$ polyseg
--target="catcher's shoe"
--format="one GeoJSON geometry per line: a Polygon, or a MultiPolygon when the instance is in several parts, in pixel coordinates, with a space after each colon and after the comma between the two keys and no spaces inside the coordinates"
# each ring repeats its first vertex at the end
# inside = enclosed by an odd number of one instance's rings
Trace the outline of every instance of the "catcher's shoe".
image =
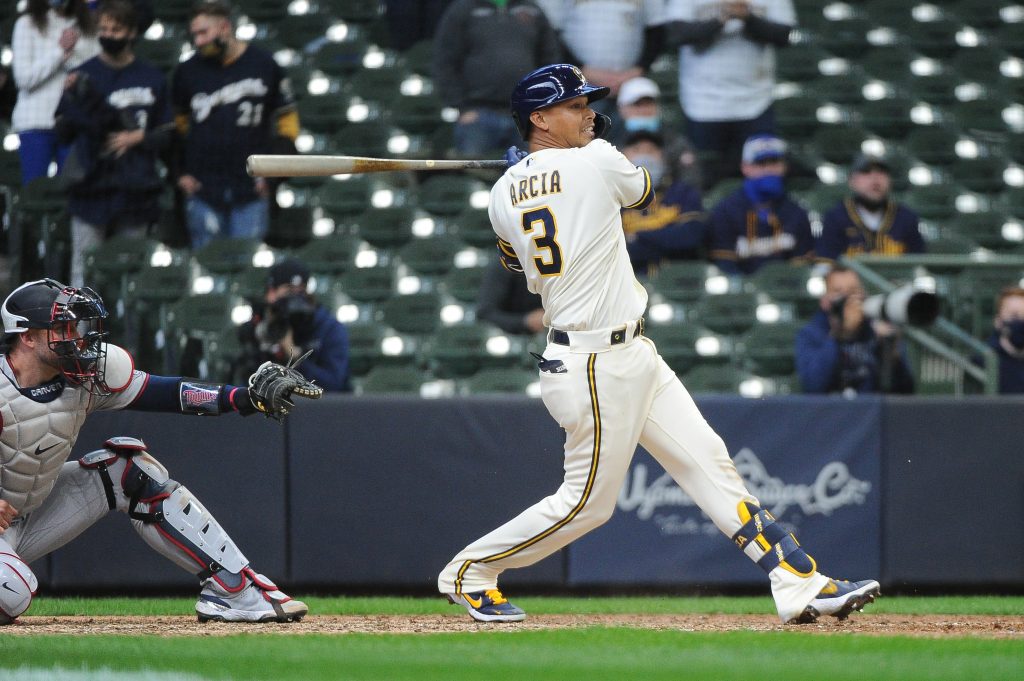
{"type": "Polygon", "coordinates": [[[806,607],[800,615],[790,620],[789,624],[802,624],[813,623],[821,616],[833,616],[840,620],[846,619],[854,611],[861,611],[865,605],[874,602],[875,598],[880,595],[880,587],[878,582],[873,580],[866,580],[855,582],[840,580],[830,579],[828,583],[806,607]]]}
{"type": "Polygon", "coordinates": [[[474,620],[486,622],[510,622],[521,621],[526,618],[526,614],[523,610],[512,604],[504,597],[498,589],[492,589],[472,593],[446,594],[451,603],[464,606],[474,620]]]}
{"type": "Polygon", "coordinates": [[[262,575],[253,572],[246,567],[245,571],[247,584],[243,589],[235,593],[228,593],[212,579],[206,579],[195,607],[199,622],[215,621],[230,622],[284,622],[299,621],[309,610],[303,602],[295,600],[278,590],[276,586],[262,575]]]}

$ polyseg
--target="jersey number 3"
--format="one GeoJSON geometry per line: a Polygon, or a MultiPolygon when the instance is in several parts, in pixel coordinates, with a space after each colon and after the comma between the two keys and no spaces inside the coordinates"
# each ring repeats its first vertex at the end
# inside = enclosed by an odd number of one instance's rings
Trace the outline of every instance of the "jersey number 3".
{"type": "Polygon", "coordinates": [[[534,257],[533,262],[542,276],[553,276],[561,274],[563,263],[561,249],[556,239],[557,233],[557,227],[555,217],[547,206],[522,212],[522,225],[524,232],[531,233],[537,232],[539,223],[539,233],[533,236],[533,240],[541,254],[539,257],[534,257]],[[546,255],[543,251],[547,251],[546,255]]]}

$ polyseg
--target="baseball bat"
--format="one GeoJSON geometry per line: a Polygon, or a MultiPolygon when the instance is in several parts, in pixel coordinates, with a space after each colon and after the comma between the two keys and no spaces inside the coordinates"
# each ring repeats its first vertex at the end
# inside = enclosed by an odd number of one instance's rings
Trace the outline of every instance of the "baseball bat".
{"type": "Polygon", "coordinates": [[[248,175],[257,177],[329,176],[339,174],[353,174],[392,171],[475,169],[503,169],[507,167],[507,160],[434,160],[388,159],[365,157],[326,155],[250,155],[246,164],[248,175]]]}

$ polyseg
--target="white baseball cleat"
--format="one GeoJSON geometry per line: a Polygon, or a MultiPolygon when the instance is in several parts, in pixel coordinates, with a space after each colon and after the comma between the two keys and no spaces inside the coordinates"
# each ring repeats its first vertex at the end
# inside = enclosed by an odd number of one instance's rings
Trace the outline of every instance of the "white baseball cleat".
{"type": "Polygon", "coordinates": [[[805,608],[802,613],[788,622],[792,624],[804,624],[813,623],[821,616],[832,616],[844,621],[853,611],[861,611],[865,605],[874,602],[875,598],[880,595],[880,586],[878,582],[873,580],[865,580],[857,582],[830,579],[828,583],[819,593],[805,608]]]}
{"type": "Polygon", "coordinates": [[[308,613],[308,608],[303,602],[295,600],[285,594],[264,576],[245,568],[246,587],[235,593],[228,593],[213,579],[206,580],[195,607],[199,622],[215,621],[228,622],[298,622],[308,613]]]}

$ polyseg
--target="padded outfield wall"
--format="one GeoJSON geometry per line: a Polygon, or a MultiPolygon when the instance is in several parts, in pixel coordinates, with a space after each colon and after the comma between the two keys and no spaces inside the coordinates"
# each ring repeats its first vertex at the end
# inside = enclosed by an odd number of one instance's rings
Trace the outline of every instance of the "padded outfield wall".
{"type": "MultiPolygon", "coordinates": [[[[329,396],[318,402],[302,402],[284,427],[260,417],[192,417],[129,412],[95,413],[82,431],[74,456],[90,451],[111,435],[134,435],[211,509],[257,568],[292,589],[432,591],[438,571],[464,545],[555,490],[561,479],[561,432],[537,399],[503,397],[441,400],[329,396]]],[[[998,398],[943,399],[794,397],[748,400],[736,397],[702,397],[699,406],[724,439],[751,491],[802,539],[825,572],[855,579],[877,575],[887,588],[1021,589],[1024,583],[1024,489],[1024,399],[998,398]]],[[[508,572],[502,583],[511,587],[706,588],[716,590],[764,585],[764,575],[724,538],[642,449],[633,461],[611,522],[532,568],[508,572]]],[[[133,532],[125,515],[113,513],[75,541],[33,565],[46,591],[188,589],[195,580],[149,550],[133,532]]]]}

